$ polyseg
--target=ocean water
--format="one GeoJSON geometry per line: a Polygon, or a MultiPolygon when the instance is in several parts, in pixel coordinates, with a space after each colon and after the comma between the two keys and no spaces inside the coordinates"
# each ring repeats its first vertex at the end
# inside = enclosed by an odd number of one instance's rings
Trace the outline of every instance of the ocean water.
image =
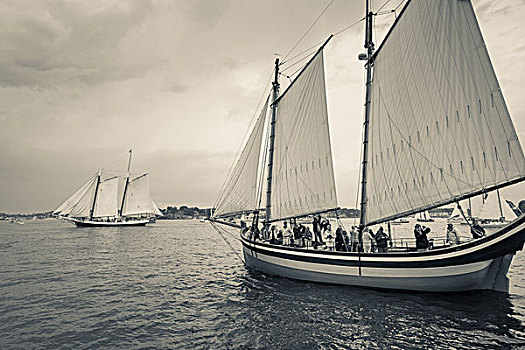
{"type": "MultiPolygon", "coordinates": [[[[225,236],[228,244],[208,224],[195,221],[161,221],[146,228],[76,228],[67,223],[56,221],[30,221],[23,225],[0,222],[0,349],[156,349],[169,348],[192,349],[345,349],[349,348],[392,349],[473,349],[525,347],[525,257],[523,251],[517,254],[510,269],[511,293],[480,292],[446,295],[395,292],[302,282],[264,275],[246,268],[239,259],[240,245],[232,236],[225,236]]],[[[401,237],[403,229],[395,227],[396,234],[401,237]]]]}

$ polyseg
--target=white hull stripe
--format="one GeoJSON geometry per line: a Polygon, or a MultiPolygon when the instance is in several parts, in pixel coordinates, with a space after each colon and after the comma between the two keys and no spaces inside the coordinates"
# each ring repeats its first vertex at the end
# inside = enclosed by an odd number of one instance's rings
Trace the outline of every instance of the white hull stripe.
{"type": "MultiPolygon", "coordinates": [[[[382,277],[387,278],[424,277],[444,277],[462,275],[478,272],[485,269],[491,264],[492,260],[480,262],[462,265],[428,268],[379,268],[365,267],[361,268],[361,277],[382,277]]],[[[359,277],[359,267],[355,266],[329,265],[330,264],[315,263],[286,259],[259,253],[255,255],[246,246],[243,251],[254,258],[267,263],[300,270],[309,271],[327,274],[334,274],[359,277]]]]}

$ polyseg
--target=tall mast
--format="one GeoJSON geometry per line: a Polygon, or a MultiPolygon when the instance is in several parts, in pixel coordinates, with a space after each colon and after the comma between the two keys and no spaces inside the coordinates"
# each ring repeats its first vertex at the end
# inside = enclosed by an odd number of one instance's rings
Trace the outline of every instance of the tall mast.
{"type": "Polygon", "coordinates": [[[119,211],[119,216],[122,216],[123,209],[126,197],[128,185],[129,185],[130,173],[130,169],[132,153],[132,150],[129,150],[129,157],[127,171],[127,175],[124,189],[123,194],[123,196],[120,210],[119,211]]]}
{"type": "Polygon", "coordinates": [[[96,184],[94,196],[91,210],[90,211],[89,219],[92,220],[93,218],[96,201],[101,178],[101,170],[99,170],[97,176],[97,182],[96,184]]]}
{"type": "Polygon", "coordinates": [[[366,215],[367,195],[366,189],[367,183],[367,172],[368,150],[369,128],[370,107],[372,75],[372,57],[374,49],[374,46],[372,38],[372,19],[373,13],[369,9],[369,1],[367,0],[366,3],[366,18],[365,39],[365,43],[364,47],[367,49],[366,66],[367,73],[366,78],[365,114],[364,126],[363,145],[362,173],[361,192],[361,199],[360,222],[361,227],[364,227],[366,215]]]}
{"type": "MultiPolygon", "coordinates": [[[[268,168],[267,189],[266,214],[266,223],[271,219],[271,197],[272,183],[273,161],[274,146],[275,130],[275,124],[277,108],[277,104],[272,104],[272,115],[269,140],[268,168]]],[[[279,91],[280,86],[278,81],[279,71],[279,57],[275,61],[275,75],[273,85],[273,91],[272,102],[274,102],[278,99],[279,91]]]]}

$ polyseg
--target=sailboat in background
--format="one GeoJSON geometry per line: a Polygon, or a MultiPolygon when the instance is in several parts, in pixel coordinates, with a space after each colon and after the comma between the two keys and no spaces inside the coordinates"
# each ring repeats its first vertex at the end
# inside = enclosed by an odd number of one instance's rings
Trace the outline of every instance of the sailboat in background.
{"type": "MultiPolygon", "coordinates": [[[[383,253],[363,252],[362,231],[367,228],[476,196],[525,180],[525,158],[491,63],[470,0],[408,0],[377,51],[372,40],[374,14],[366,0],[365,53],[358,56],[366,62],[366,93],[361,176],[360,249],[356,252],[326,250],[278,244],[272,239],[258,239],[243,227],[240,237],[245,265],[267,274],[303,280],[390,289],[441,292],[487,289],[507,292],[509,284],[507,273],[515,252],[522,249],[525,239],[525,215],[488,236],[454,246],[433,247],[429,250],[406,249],[383,253]]],[[[338,210],[329,132],[323,56],[328,40],[317,51],[283,93],[279,96],[279,59],[275,63],[271,103],[267,100],[237,161],[220,193],[210,222],[217,230],[227,226],[240,227],[228,221],[244,213],[253,212],[252,234],[261,220],[267,229],[271,224],[338,210]],[[264,191],[266,195],[265,212],[260,211],[264,191]]]]}
{"type": "Polygon", "coordinates": [[[421,222],[434,222],[434,218],[433,220],[430,215],[428,210],[426,210],[416,214],[416,221],[421,222]]]}
{"type": "Polygon", "coordinates": [[[128,167],[126,176],[115,176],[101,170],[71,196],[53,212],[54,215],[67,220],[78,226],[143,226],[152,221],[156,215],[163,215],[150,197],[147,173],[133,177],[130,172],[132,149],[129,153],[128,167]]]}
{"type": "Polygon", "coordinates": [[[455,208],[449,217],[448,222],[453,223],[468,224],[474,219],[478,220],[480,225],[486,228],[497,228],[502,227],[518,217],[507,201],[499,192],[499,189],[490,193],[487,193],[476,197],[475,200],[470,200],[468,206],[462,206],[467,208],[466,219],[467,217],[468,222],[464,219],[462,214],[458,207],[455,208]]]}

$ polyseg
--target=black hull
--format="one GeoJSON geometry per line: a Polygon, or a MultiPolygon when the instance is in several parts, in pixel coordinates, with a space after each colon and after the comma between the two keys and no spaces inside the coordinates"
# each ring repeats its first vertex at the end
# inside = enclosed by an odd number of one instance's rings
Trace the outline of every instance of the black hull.
{"type": "Polygon", "coordinates": [[[101,222],[89,221],[85,221],[69,220],[73,223],[78,227],[131,227],[144,226],[149,222],[147,221],[139,221],[133,222],[135,221],[113,222],[101,222]]]}

